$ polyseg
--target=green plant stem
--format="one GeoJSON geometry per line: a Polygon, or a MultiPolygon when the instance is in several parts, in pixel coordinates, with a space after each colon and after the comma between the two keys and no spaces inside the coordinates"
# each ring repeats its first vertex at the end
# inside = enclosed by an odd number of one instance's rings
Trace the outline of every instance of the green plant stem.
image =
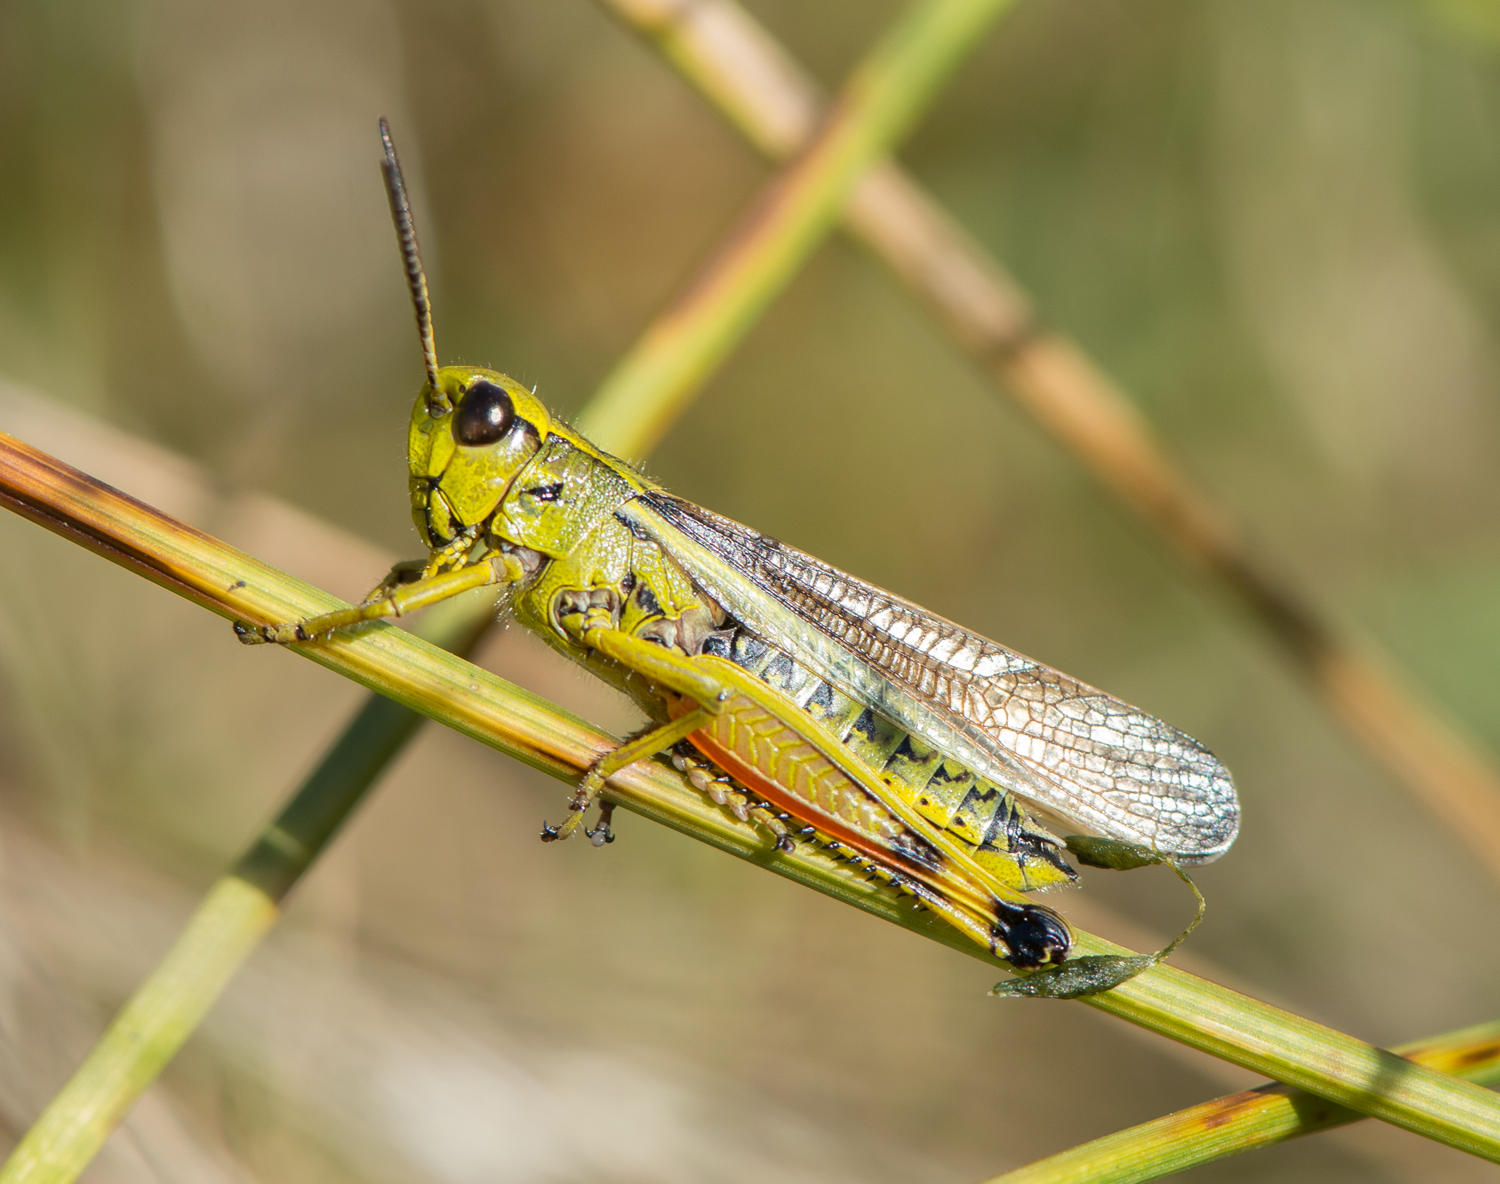
{"type": "Polygon", "coordinates": [[[609,376],[577,426],[590,438],[611,438],[643,411],[665,424],[744,335],[837,221],[849,193],[869,167],[888,153],[913,124],[940,85],[1014,0],[918,0],[901,16],[850,79],[821,128],[800,158],[768,186],[747,212],[703,277],[664,313],[609,376]]]}
{"type": "MultiPolygon", "coordinates": [[[[986,1184],[1138,1184],[1232,1155],[1360,1121],[1367,1116],[1287,1085],[1270,1085],[1222,1097],[1078,1146],[994,1178],[986,1184]]],[[[1415,1062],[1487,1086],[1500,1081],[1500,1022],[1493,1022],[1396,1048],[1395,1052],[1415,1062]]]]}
{"type": "MultiPolygon", "coordinates": [[[[1173,457],[1128,397],[1072,341],[1035,323],[1026,294],[996,261],[893,160],[874,161],[850,193],[843,215],[849,232],[897,275],[986,373],[1101,482],[1120,504],[1143,520],[1194,567],[1212,577],[1267,632],[1321,696],[1328,709],[1407,787],[1492,874],[1500,878],[1500,774],[1482,746],[1413,693],[1415,681],[1349,641],[1309,598],[1293,587],[1247,541],[1237,525],[1173,457]]],[[[774,160],[788,159],[811,143],[823,106],[817,86],[775,40],[732,0],[599,0],[607,8],[644,35],[760,149],[774,160]]]]}
{"type": "MultiPolygon", "coordinates": [[[[1500,1163],[1500,1096],[1176,969],[1160,965],[1087,1004],[1295,1087],[1500,1163]]],[[[0,503],[228,618],[256,623],[298,619],[341,606],[336,599],[146,506],[0,433],[0,503]]],[[[544,700],[382,621],[291,649],[488,745],[571,783],[616,741],[544,700]]],[[[719,811],[662,763],[642,761],[612,777],[606,792],[611,801],[994,965],[1004,965],[931,915],[914,912],[906,900],[815,851],[780,852],[766,845],[752,828],[719,811]]],[[[1076,935],[1079,954],[1129,952],[1079,930],[1076,935]]]]}

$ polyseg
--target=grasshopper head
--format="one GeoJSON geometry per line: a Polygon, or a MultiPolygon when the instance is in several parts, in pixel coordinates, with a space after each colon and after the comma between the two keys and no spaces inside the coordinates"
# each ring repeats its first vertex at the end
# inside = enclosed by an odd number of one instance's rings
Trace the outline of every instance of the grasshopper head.
{"type": "Polygon", "coordinates": [[[513,379],[494,371],[472,367],[450,366],[436,370],[436,382],[426,383],[413,408],[409,436],[408,467],[413,519],[428,548],[441,547],[466,527],[482,523],[495,511],[516,477],[551,432],[551,419],[542,402],[513,379]]]}
{"type": "Polygon", "coordinates": [[[482,524],[497,508],[513,481],[551,432],[550,416],[538,399],[514,380],[493,371],[469,367],[439,367],[433,338],[430,300],[407,191],[388,125],[382,118],[379,125],[384,151],[383,174],[414,308],[427,378],[413,411],[409,435],[408,470],[414,522],[429,548],[440,548],[466,528],[482,524]]]}

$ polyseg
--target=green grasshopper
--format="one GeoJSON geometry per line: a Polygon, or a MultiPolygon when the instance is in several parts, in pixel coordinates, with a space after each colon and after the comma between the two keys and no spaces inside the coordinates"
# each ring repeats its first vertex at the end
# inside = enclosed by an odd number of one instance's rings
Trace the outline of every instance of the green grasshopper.
{"type": "MultiPolygon", "coordinates": [[[[431,556],[397,566],[362,604],[295,623],[235,627],[244,642],[303,643],[356,623],[408,613],[475,587],[501,586],[516,619],[562,653],[635,699],[652,723],[590,768],[569,801],[567,821],[544,829],[543,840],[563,840],[579,828],[609,777],[637,761],[665,754],[714,802],[757,824],[783,852],[805,842],[832,852],[905,892],[1019,970],[1063,964],[1072,938],[1060,916],[1023,895],[1075,881],[1060,840],[1034,820],[1033,813],[1148,851],[1171,864],[1207,862],[1227,851],[1238,830],[1238,806],[1232,780],[1215,757],[1191,738],[1126,704],[772,539],[672,495],[554,418],[532,392],[499,372],[437,363],[428,293],[406,191],[388,127],[381,121],[385,179],[417,317],[427,377],[410,420],[408,459],[413,518],[431,556]]],[[[611,840],[609,802],[601,802],[598,822],[583,831],[597,845],[611,840]]]]}

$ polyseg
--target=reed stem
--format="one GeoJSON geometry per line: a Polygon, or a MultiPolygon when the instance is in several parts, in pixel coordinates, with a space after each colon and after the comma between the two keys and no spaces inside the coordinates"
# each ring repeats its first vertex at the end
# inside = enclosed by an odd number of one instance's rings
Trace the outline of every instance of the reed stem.
{"type": "MultiPolygon", "coordinates": [[[[1500,1163],[1500,1096],[1169,966],[1157,965],[1112,991],[1081,1002],[1334,1102],[1500,1163]]],[[[52,531],[68,537],[223,616],[256,624],[302,618],[342,606],[335,598],[194,530],[8,436],[0,433],[0,502],[52,531]]],[[[290,649],[500,751],[571,783],[616,741],[541,698],[385,622],[373,623],[290,649]]],[[[1003,964],[933,916],[916,913],[897,893],[814,850],[783,853],[765,844],[753,828],[716,809],[669,768],[657,762],[639,762],[611,778],[605,796],[629,809],[994,965],[1003,964]]],[[[1089,933],[1075,931],[1078,954],[1129,953],[1089,933]]]]}
{"type": "MultiPolygon", "coordinates": [[[[1360,1121],[1367,1116],[1301,1090],[1277,1083],[1228,1095],[1081,1145],[991,1179],[987,1184],[1135,1184],[1186,1170],[1219,1159],[1360,1121]]],[[[1486,1086],[1500,1082],[1500,1022],[1491,1022],[1391,1050],[1415,1062],[1486,1086]]]]}
{"type": "Polygon", "coordinates": [[[784,288],[837,221],[850,192],[870,166],[892,150],[959,63],[1014,0],[921,0],[908,8],[854,73],[799,157],[761,192],[703,273],[656,322],[609,375],[577,426],[595,440],[615,438],[644,410],[661,426],[674,420],[681,408],[784,288]]]}

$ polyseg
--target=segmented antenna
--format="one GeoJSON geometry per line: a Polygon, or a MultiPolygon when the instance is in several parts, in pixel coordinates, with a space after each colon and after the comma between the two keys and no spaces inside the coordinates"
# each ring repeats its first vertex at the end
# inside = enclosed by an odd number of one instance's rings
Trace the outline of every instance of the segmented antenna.
{"type": "Polygon", "coordinates": [[[430,388],[429,405],[435,413],[451,410],[451,404],[439,386],[437,357],[435,347],[429,294],[410,205],[399,162],[386,119],[381,117],[380,130],[385,156],[382,166],[391,212],[397,231],[404,265],[415,310],[427,376],[430,388]]]}

